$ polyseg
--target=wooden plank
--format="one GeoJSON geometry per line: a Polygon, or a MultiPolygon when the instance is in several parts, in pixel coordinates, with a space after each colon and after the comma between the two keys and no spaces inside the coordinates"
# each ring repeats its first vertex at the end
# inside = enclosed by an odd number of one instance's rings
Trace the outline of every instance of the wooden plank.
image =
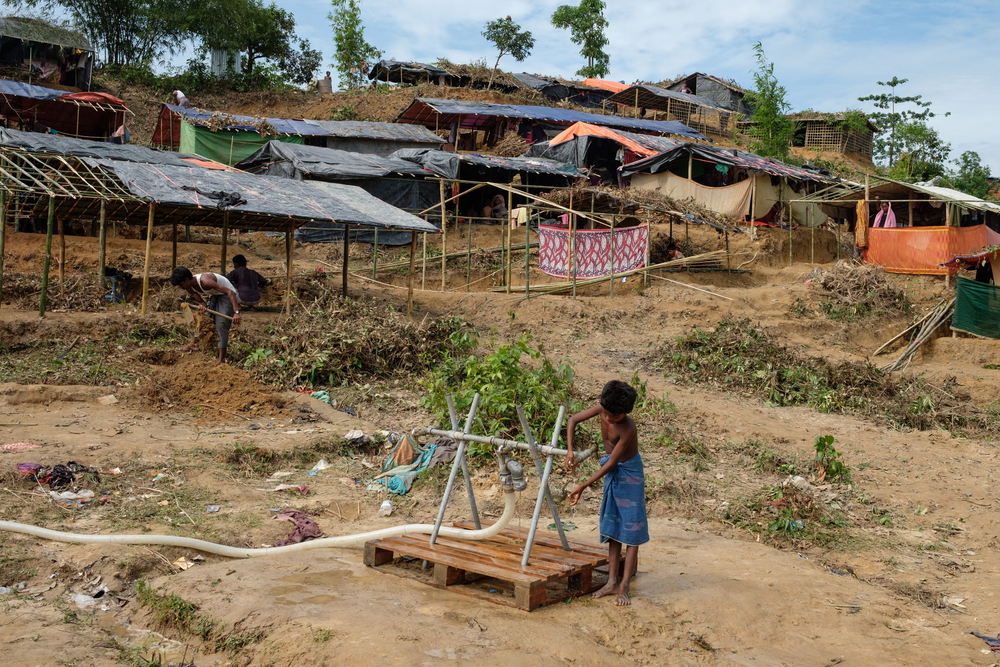
{"type": "MultiPolygon", "coordinates": [[[[578,551],[566,551],[562,548],[561,543],[558,539],[539,541],[540,535],[533,544],[531,554],[533,559],[540,556],[550,560],[556,560],[581,566],[585,565],[595,566],[607,563],[607,554],[603,551],[600,556],[593,553],[578,551]]],[[[510,537],[497,536],[490,541],[507,540],[519,547],[521,553],[523,553],[524,541],[516,538],[510,537]]]]}
{"type": "MultiPolygon", "coordinates": [[[[429,545],[427,535],[404,535],[388,541],[396,540],[406,545],[416,545],[424,549],[437,550],[438,548],[447,549],[449,554],[459,559],[458,565],[472,571],[479,571],[473,566],[476,564],[488,567],[501,568],[507,571],[529,576],[533,580],[552,580],[568,575],[573,569],[544,567],[522,567],[520,563],[520,555],[513,559],[509,555],[493,556],[481,548],[481,543],[460,542],[458,546],[442,544],[441,539],[434,545],[429,545]]],[[[402,545],[395,550],[403,549],[402,545]]]]}
{"type": "MultiPolygon", "coordinates": [[[[572,551],[587,553],[606,558],[608,548],[597,545],[571,540],[567,540],[572,551]]],[[[525,540],[528,533],[527,529],[508,527],[500,532],[499,536],[515,539],[525,540]]],[[[536,533],[535,544],[544,544],[548,546],[555,546],[565,553],[560,540],[556,537],[550,537],[544,534],[536,533]]],[[[454,522],[455,527],[467,529],[474,529],[472,522],[454,522]]],[[[482,521],[483,528],[490,525],[494,522],[482,521]]]]}
{"type": "Polygon", "coordinates": [[[574,591],[583,594],[590,591],[593,586],[593,569],[589,567],[578,573],[569,577],[567,581],[567,587],[569,591],[574,591]]]}
{"type": "Polygon", "coordinates": [[[365,543],[363,560],[365,565],[371,567],[376,567],[393,561],[393,550],[381,548],[371,542],[365,543]]]}
{"type": "Polygon", "coordinates": [[[463,570],[446,565],[442,563],[435,563],[433,575],[433,583],[439,586],[451,586],[456,584],[463,583],[465,579],[463,570]]]}
{"type": "Polygon", "coordinates": [[[530,611],[542,605],[546,602],[546,590],[543,582],[531,582],[533,583],[515,586],[515,606],[525,610],[530,611]]]}
{"type": "MultiPolygon", "coordinates": [[[[475,542],[476,553],[491,555],[509,562],[511,567],[519,567],[523,551],[523,545],[516,549],[514,545],[500,544],[489,541],[475,542]]],[[[540,555],[530,567],[548,570],[562,574],[569,574],[588,562],[580,561],[567,562],[561,559],[547,557],[540,555]]],[[[461,540],[444,538],[439,535],[437,543],[459,548],[464,546],[461,540]]],[[[532,552],[533,558],[535,554],[534,548],[532,552]]]]}
{"type": "Polygon", "coordinates": [[[504,567],[482,562],[473,562],[466,558],[466,554],[447,547],[429,547],[418,543],[408,542],[399,538],[394,538],[390,540],[380,540],[373,543],[380,548],[391,549],[395,552],[437,563],[442,563],[470,571],[504,580],[523,583],[537,581],[538,577],[504,567]]]}

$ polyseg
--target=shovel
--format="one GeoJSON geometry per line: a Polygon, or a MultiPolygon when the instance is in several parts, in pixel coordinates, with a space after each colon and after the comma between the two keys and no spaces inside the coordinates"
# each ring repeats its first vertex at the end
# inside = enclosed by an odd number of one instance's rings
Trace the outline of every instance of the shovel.
{"type": "MultiPolygon", "coordinates": [[[[180,307],[186,324],[194,328],[194,316],[188,303],[182,303],[180,307]]],[[[234,319],[232,317],[212,310],[206,310],[207,313],[214,315],[220,316],[231,321],[234,319]]]]}

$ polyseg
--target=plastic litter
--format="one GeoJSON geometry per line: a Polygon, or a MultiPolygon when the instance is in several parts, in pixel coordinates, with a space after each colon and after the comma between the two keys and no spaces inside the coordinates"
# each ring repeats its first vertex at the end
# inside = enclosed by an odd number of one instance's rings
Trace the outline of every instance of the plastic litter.
{"type": "Polygon", "coordinates": [[[0,587],[0,595],[4,595],[23,590],[27,587],[27,582],[21,582],[11,587],[0,587]]]}
{"type": "Polygon", "coordinates": [[[208,505],[206,509],[207,514],[208,513],[216,513],[220,511],[220,506],[218,505],[208,505]]]}
{"type": "Polygon", "coordinates": [[[394,507],[391,501],[385,500],[381,505],[378,513],[380,517],[381,516],[389,516],[392,514],[394,507]]]}
{"type": "Polygon", "coordinates": [[[331,466],[325,459],[321,459],[312,469],[312,471],[319,471],[324,470],[331,467],[331,466]]]}
{"type": "Polygon", "coordinates": [[[90,490],[82,490],[77,493],[69,491],[64,492],[50,491],[49,494],[55,503],[68,509],[72,509],[84,507],[92,504],[95,493],[90,490]]]}

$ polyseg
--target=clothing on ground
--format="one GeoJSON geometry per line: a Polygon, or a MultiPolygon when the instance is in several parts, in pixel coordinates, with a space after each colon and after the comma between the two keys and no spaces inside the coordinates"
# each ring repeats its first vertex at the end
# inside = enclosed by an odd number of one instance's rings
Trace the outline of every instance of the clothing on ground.
{"type": "Polygon", "coordinates": [[[279,547],[303,542],[323,536],[323,532],[317,524],[305,514],[295,510],[287,509],[272,517],[276,520],[281,521],[288,521],[294,523],[294,529],[285,540],[278,541],[275,545],[279,547]]]}
{"type": "Polygon", "coordinates": [[[197,290],[203,295],[208,295],[212,296],[225,294],[217,289],[207,289],[202,286],[202,280],[203,276],[212,276],[218,285],[234,292],[237,292],[232,283],[223,275],[215,273],[203,273],[194,275],[197,290]]]}
{"type": "MultiPolygon", "coordinates": [[[[626,545],[640,545],[649,541],[648,526],[645,503],[644,471],[641,456],[637,453],[633,458],[617,464],[604,478],[604,489],[600,512],[600,542],[614,540],[626,545]]],[[[607,462],[611,455],[605,454],[600,461],[601,467],[607,462]]]]}
{"type": "MultiPolygon", "coordinates": [[[[209,298],[207,308],[227,316],[233,317],[234,313],[230,299],[227,295],[217,294],[209,298]]],[[[217,315],[213,315],[219,340],[218,345],[219,350],[228,348],[228,342],[231,325],[231,320],[217,315]]]]}
{"type": "Polygon", "coordinates": [[[437,446],[434,454],[430,459],[428,467],[433,468],[440,464],[452,462],[457,454],[458,442],[450,438],[443,437],[439,437],[429,441],[426,446],[437,446]]]}
{"type": "Polygon", "coordinates": [[[269,281],[261,276],[259,273],[244,266],[235,269],[226,275],[226,279],[235,287],[240,303],[247,305],[252,305],[257,303],[260,299],[260,289],[266,286],[269,281]]]}

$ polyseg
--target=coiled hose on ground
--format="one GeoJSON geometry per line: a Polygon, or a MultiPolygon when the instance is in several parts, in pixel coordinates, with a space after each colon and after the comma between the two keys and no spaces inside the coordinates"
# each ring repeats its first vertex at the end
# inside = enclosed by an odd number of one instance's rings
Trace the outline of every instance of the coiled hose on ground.
{"type": "MultiPolygon", "coordinates": [[[[185,547],[230,558],[246,558],[332,547],[342,547],[359,545],[370,540],[397,536],[406,533],[431,534],[434,526],[430,524],[410,524],[352,535],[323,538],[286,546],[261,548],[240,548],[221,545],[198,539],[166,535],[88,535],[56,531],[16,522],[0,521],[0,531],[16,532],[54,541],[85,544],[104,543],[130,545],[152,545],[185,547]]],[[[439,530],[439,535],[452,538],[477,541],[488,539],[496,535],[507,526],[513,517],[515,508],[515,496],[512,490],[505,493],[505,508],[499,520],[490,527],[479,530],[468,530],[442,526],[439,530]]]]}

